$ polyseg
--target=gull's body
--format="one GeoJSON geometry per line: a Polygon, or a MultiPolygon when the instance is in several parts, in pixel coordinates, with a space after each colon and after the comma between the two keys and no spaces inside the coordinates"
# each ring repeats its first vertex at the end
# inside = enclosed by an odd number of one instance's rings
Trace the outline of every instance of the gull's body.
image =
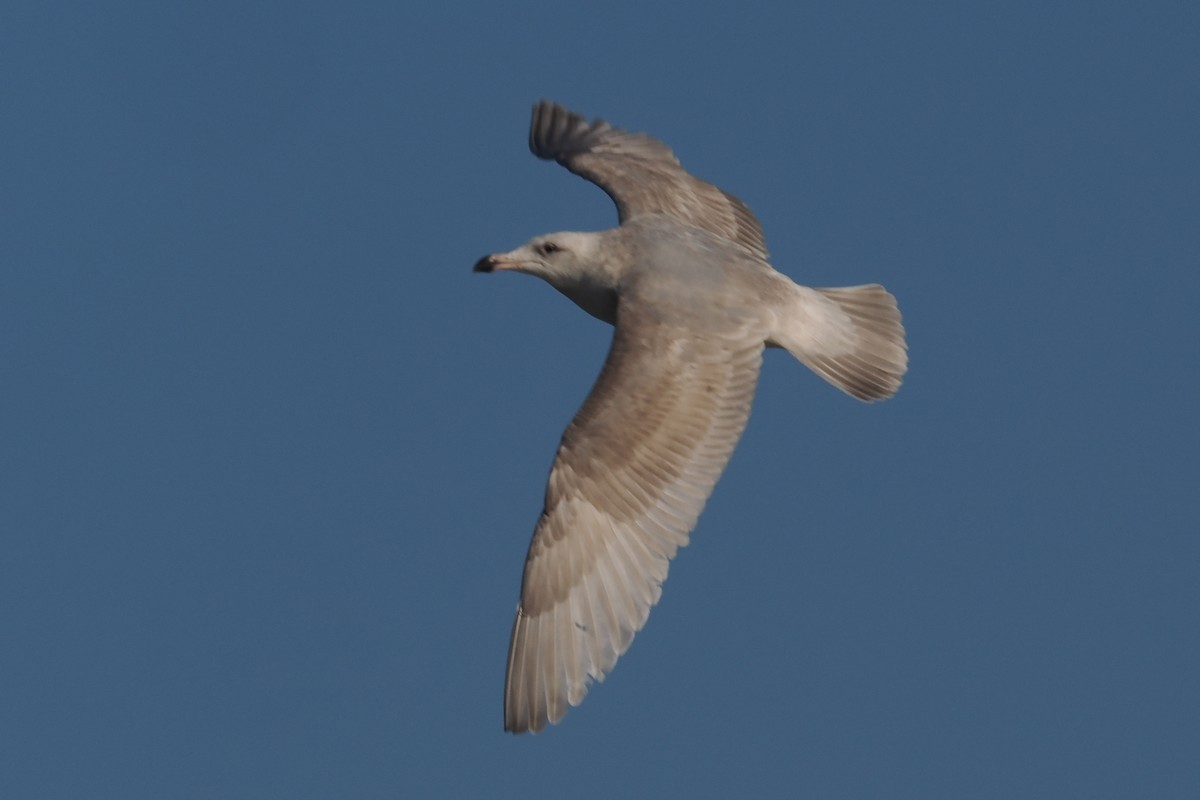
{"type": "Polygon", "coordinates": [[[582,701],[592,680],[602,680],[641,629],[660,594],[671,557],[685,544],[746,423],[765,346],[782,346],[837,387],[862,400],[882,399],[896,392],[907,366],[904,333],[893,297],[878,285],[819,290],[801,286],[769,266],[761,228],[744,203],[685,172],[670,151],[657,140],[592,122],[544,101],[534,107],[529,143],[536,156],[555,160],[604,188],[617,203],[621,226],[604,232],[542,235],[514,251],[480,259],[476,271],[516,270],[540,276],[586,311],[615,326],[611,349],[596,385],[563,436],[547,486],[545,506],[531,542],[510,647],[505,693],[505,729],[536,732],[582,701]]]}

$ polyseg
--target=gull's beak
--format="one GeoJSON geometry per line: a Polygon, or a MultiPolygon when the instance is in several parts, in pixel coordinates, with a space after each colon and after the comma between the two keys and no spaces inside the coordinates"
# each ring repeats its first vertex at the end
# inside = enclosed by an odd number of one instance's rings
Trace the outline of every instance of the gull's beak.
{"type": "Polygon", "coordinates": [[[518,266],[519,262],[509,256],[509,254],[490,254],[479,259],[475,264],[473,268],[474,272],[490,273],[496,271],[514,269],[518,266]]]}

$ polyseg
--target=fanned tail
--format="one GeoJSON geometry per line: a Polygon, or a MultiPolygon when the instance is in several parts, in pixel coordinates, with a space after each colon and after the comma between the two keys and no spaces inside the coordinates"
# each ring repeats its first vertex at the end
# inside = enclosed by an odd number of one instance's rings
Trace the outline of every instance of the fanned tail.
{"type": "Polygon", "coordinates": [[[816,373],[843,391],[863,401],[877,401],[891,396],[899,389],[908,364],[905,333],[895,298],[878,284],[836,288],[814,289],[793,284],[796,290],[793,303],[784,312],[773,340],[816,373]]]}

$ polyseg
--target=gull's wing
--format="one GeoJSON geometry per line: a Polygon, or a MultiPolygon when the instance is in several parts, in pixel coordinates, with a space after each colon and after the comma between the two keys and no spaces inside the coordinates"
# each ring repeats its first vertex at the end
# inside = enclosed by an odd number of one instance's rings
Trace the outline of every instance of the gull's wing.
{"type": "Polygon", "coordinates": [[[669,148],[659,141],[646,135],[622,131],[601,120],[589,121],[545,99],[534,105],[530,131],[530,149],[539,158],[553,160],[601,187],[616,202],[621,222],[645,214],[662,214],[737,242],[765,260],[767,253],[761,226],[747,206],[736,197],[687,173],[669,148]]]}
{"type": "Polygon", "coordinates": [[[627,295],[621,300],[610,352],[593,390],[564,434],[548,482],[545,505],[528,552],[521,595],[511,639],[505,689],[505,729],[515,732],[536,731],[561,719],[570,705],[579,705],[593,679],[602,680],[644,624],[668,573],[668,562],[687,540],[747,421],[762,358],[763,339],[729,325],[724,332],[704,332],[669,324],[627,295]]]}

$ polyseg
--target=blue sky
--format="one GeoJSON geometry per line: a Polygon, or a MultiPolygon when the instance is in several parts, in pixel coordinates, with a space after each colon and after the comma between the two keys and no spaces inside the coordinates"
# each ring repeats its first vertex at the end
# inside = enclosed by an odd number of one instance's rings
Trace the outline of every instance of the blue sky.
{"type": "Polygon", "coordinates": [[[1197,13],[1188,3],[822,4],[447,4],[53,3],[7,3],[0,38],[0,617],[0,795],[7,797],[224,798],[629,796],[886,798],[1195,797],[1200,788],[1200,675],[1197,407],[1200,396],[1197,13]],[[665,140],[689,169],[740,196],[760,215],[776,267],[810,286],[883,282],[899,299],[909,334],[911,372],[895,400],[869,407],[839,394],[780,352],[769,353],[747,432],[646,628],[611,676],[558,726],[534,738],[501,733],[501,683],[523,560],[556,441],[597,375],[610,332],[536,279],[471,274],[473,261],[545,231],[610,227],[616,214],[601,191],[526,151],[529,105],[541,96],[665,140]]]}

